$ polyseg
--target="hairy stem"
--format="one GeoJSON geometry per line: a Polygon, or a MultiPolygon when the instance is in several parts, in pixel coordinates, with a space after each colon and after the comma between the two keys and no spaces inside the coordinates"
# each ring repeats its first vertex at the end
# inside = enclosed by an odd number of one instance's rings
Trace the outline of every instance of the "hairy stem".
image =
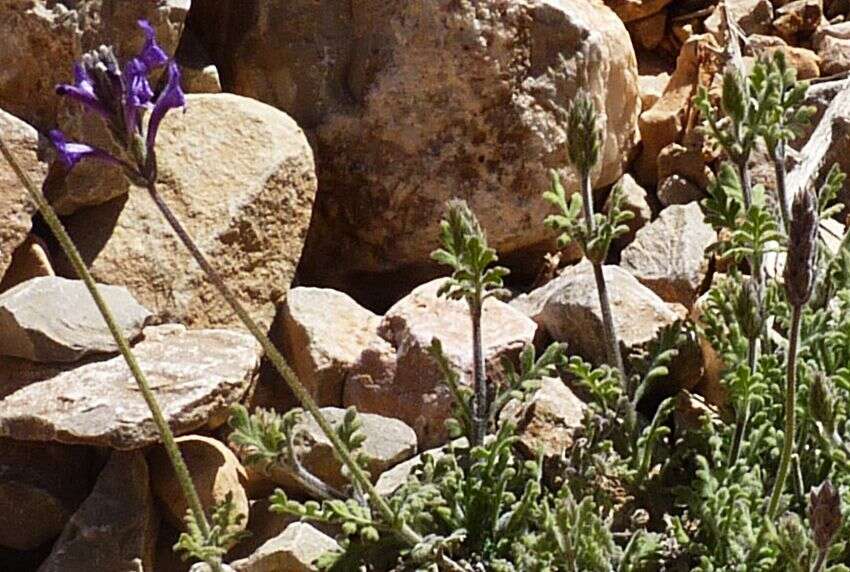
{"type": "Polygon", "coordinates": [[[266,334],[252,318],[233,292],[229,288],[218,273],[207,260],[194,241],[159,194],[155,182],[149,182],[147,189],[150,196],[177,236],[209,279],[249,331],[260,344],[269,360],[293,392],[301,404],[308,410],[332,445],[354,480],[367,494],[383,519],[393,527],[399,537],[408,544],[415,545],[421,541],[421,537],[407,525],[399,522],[393,510],[385,500],[377,491],[364,471],[355,461],[350,452],[326,418],[321,412],[318,405],[266,334]]]}
{"type": "MultiPolygon", "coordinates": [[[[730,467],[736,463],[740,455],[740,451],[743,440],[746,433],[750,414],[750,402],[748,394],[742,407],[742,409],[737,416],[735,430],[732,447],[730,453],[728,463],[730,467]]],[[[756,337],[748,340],[748,366],[751,376],[756,373],[758,354],[759,339],[756,337]]]]}
{"type": "Polygon", "coordinates": [[[476,292],[475,300],[470,302],[470,307],[473,335],[474,397],[473,402],[473,447],[483,445],[487,429],[488,411],[486,377],[483,352],[481,321],[482,314],[481,293],[480,286],[476,292]]]}
{"type": "Polygon", "coordinates": [[[819,550],[818,557],[811,571],[812,572],[821,572],[824,570],[827,560],[829,550],[819,550]]]}
{"type": "MultiPolygon", "coordinates": [[[[187,503],[203,535],[209,538],[210,530],[209,523],[187,467],[177,445],[173,434],[151,389],[146,377],[134,355],[126,338],[115,320],[111,310],[100,293],[94,279],[88,270],[78,250],[54,210],[37,187],[21,167],[2,137],[0,137],[0,150],[27,191],[35,204],[80,278],[84,283],[94,301],[136,382],[152,416],[187,503]]],[[[216,560],[207,563],[217,572],[221,570],[220,561],[216,560]]]]}
{"type": "Polygon", "coordinates": [[[787,364],[785,398],[785,416],[784,441],[780,464],[768,508],[768,519],[772,521],[775,519],[780,500],[789,471],[795,442],[794,436],[796,421],[796,381],[797,353],[802,315],[802,306],[794,306],[792,312],[792,317],[787,364]]]}
{"type": "Polygon", "coordinates": [[[783,228],[787,235],[791,218],[789,210],[786,179],[786,153],[784,141],[779,141],[773,153],[771,154],[774,165],[776,180],[777,198],[779,203],[781,220],[783,228]]]}

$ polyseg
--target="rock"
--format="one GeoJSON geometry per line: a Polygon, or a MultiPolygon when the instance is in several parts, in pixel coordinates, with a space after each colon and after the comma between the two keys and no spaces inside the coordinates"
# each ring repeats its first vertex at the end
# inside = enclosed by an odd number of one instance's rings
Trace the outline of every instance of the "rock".
{"type": "Polygon", "coordinates": [[[670,75],[665,72],[655,75],[639,75],[639,85],[641,101],[641,107],[645,110],[651,108],[660,98],[670,80],[670,75]]]}
{"type": "Polygon", "coordinates": [[[701,45],[714,45],[713,39],[708,35],[696,35],[684,44],[678,56],[676,68],[661,97],[652,107],[641,114],[639,123],[643,149],[635,166],[635,172],[637,181],[646,187],[655,186],[658,179],[658,167],[657,160],[660,153],[666,146],[679,140],[685,125],[685,115],[699,75],[699,59],[697,53],[701,45]]]}
{"type": "MultiPolygon", "coordinates": [[[[269,327],[275,312],[275,302],[285,295],[298,263],[310,218],[316,185],[312,152],[301,129],[285,114],[261,103],[230,94],[188,95],[186,111],[167,114],[157,141],[160,166],[160,192],[215,267],[262,327],[269,327]]],[[[236,325],[240,323],[179,241],[145,192],[135,188],[130,194],[66,218],[66,226],[98,281],[126,286],[148,308],[194,327],[236,325]]],[[[72,271],[66,260],[57,260],[57,272],[68,276],[72,271]]]]}
{"type": "Polygon", "coordinates": [[[69,519],[89,493],[93,482],[91,468],[95,461],[90,449],[65,445],[25,443],[2,439],[0,443],[0,546],[23,551],[32,550],[56,538],[62,531],[69,519]]]}
{"type": "Polygon", "coordinates": [[[338,406],[342,405],[343,387],[345,378],[365,348],[381,342],[377,332],[381,318],[359,305],[347,295],[330,289],[301,287],[290,290],[282,310],[283,320],[282,331],[284,354],[301,381],[321,406],[338,406]]]}
{"type": "MultiPolygon", "coordinates": [[[[466,302],[437,298],[437,292],[444,280],[438,279],[420,286],[393,306],[386,314],[378,331],[389,344],[381,344],[365,350],[346,381],[344,400],[346,406],[354,405],[360,410],[402,419],[415,430],[422,448],[442,444],[447,437],[443,421],[450,415],[451,397],[438,367],[428,351],[433,339],[438,338],[449,361],[461,375],[463,383],[470,383],[473,363],[471,323],[466,302]]],[[[503,302],[491,298],[485,302],[482,320],[482,335],[485,361],[492,377],[503,357],[516,357],[525,345],[534,342],[536,324],[503,302]]]]}
{"type": "MultiPolygon", "coordinates": [[[[753,185],[763,185],[767,191],[768,199],[772,201],[776,195],[775,189],[777,188],[775,166],[770,156],[764,143],[760,141],[757,144],[751,154],[748,164],[750,171],[751,181],[753,185]]],[[[799,153],[793,148],[786,148],[786,172],[790,173],[796,166],[799,162],[799,153]]]]}
{"type": "Polygon", "coordinates": [[[825,76],[830,76],[850,70],[850,21],[822,27],[813,35],[812,40],[813,46],[821,60],[821,73],[825,76]]]}
{"type": "Polygon", "coordinates": [[[642,47],[648,49],[655,49],[662,42],[666,30],[667,16],[667,12],[660,12],[643,19],[631,22],[627,27],[634,41],[642,47]]]}
{"type": "Polygon", "coordinates": [[[686,391],[680,391],[676,397],[676,408],[674,412],[674,425],[676,430],[676,434],[680,436],[689,431],[698,431],[703,427],[707,417],[712,420],[719,417],[718,411],[700,395],[696,395],[686,391]]]}
{"type": "Polygon", "coordinates": [[[69,82],[73,77],[73,65],[84,52],[105,44],[115,45],[118,53],[128,58],[134,56],[142,45],[145,37],[138,31],[137,20],[147,18],[156,29],[158,42],[168,54],[174,53],[189,8],[190,0],[151,0],[143,2],[115,2],[107,0],[92,0],[85,2],[57,2],[50,0],[1,0],[0,5],[0,69],[5,70],[0,79],[0,107],[43,129],[55,128],[62,101],[53,91],[56,84],[69,82]]]}
{"type": "Polygon", "coordinates": [[[21,283],[36,277],[55,275],[44,243],[31,233],[24,242],[15,249],[9,266],[5,274],[0,281],[0,293],[4,292],[21,283]]]}
{"type": "Polygon", "coordinates": [[[661,181],[657,192],[659,201],[663,207],[668,207],[675,205],[684,205],[696,202],[705,197],[705,193],[696,185],[690,181],[678,175],[671,175],[661,181]]]}
{"type": "Polygon", "coordinates": [[[540,222],[551,211],[540,192],[549,186],[548,169],[559,168],[569,191],[579,188],[574,170],[566,168],[566,131],[562,113],[576,93],[579,52],[586,54],[587,86],[600,112],[603,131],[600,169],[593,174],[596,189],[617,181],[636,141],[639,104],[636,63],[631,41],[620,19],[599,0],[508,0],[497,4],[448,0],[368,1],[347,4],[329,0],[278,0],[245,4],[243,0],[203,0],[194,3],[190,28],[216,49],[225,89],[264,101],[283,109],[315,134],[315,148],[322,161],[315,217],[299,272],[302,284],[342,289],[368,307],[387,306],[417,284],[439,275],[428,254],[435,248],[445,201],[459,194],[468,201],[489,233],[490,243],[504,255],[515,253],[515,269],[535,273],[523,265],[534,262],[522,254],[551,240],[551,234],[540,222]]]}
{"type": "Polygon", "coordinates": [[[540,388],[523,408],[518,401],[510,402],[502,411],[502,420],[511,419],[516,423],[518,440],[517,445],[526,457],[535,458],[542,453],[544,460],[557,458],[572,448],[575,430],[581,427],[587,407],[559,378],[543,378],[540,388]]]}
{"type": "MultiPolygon", "coordinates": [[[[412,457],[416,452],[417,446],[416,435],[410,427],[400,420],[373,414],[359,412],[358,416],[362,424],[361,431],[366,438],[361,449],[365,459],[367,470],[374,481],[382,473],[395,465],[412,457]]],[[[298,458],[306,469],[327,484],[339,490],[345,488],[350,482],[342,475],[342,465],[335,453],[332,446],[311,416],[307,415],[299,426],[298,458]]],[[[288,475],[281,471],[274,471],[271,477],[277,482],[292,492],[306,492],[288,475]]],[[[326,407],[321,410],[334,427],[342,422],[346,411],[340,408],[326,407]]]]}
{"type": "MultiPolygon", "coordinates": [[[[31,228],[31,219],[36,210],[27,192],[7,161],[3,158],[0,162],[0,279],[6,273],[12,261],[13,252],[27,239],[31,228]]],[[[46,167],[38,160],[38,134],[35,129],[0,108],[0,128],[5,142],[28,176],[37,186],[41,185],[46,175],[46,167]]],[[[6,9],[0,3],[0,14],[6,9]]],[[[2,68],[2,55],[0,55],[0,70],[2,68]]],[[[0,31],[6,23],[0,23],[0,31]]],[[[8,38],[8,34],[1,37],[8,38]]]]}
{"type": "Polygon", "coordinates": [[[667,5],[671,3],[671,0],[605,0],[605,4],[611,8],[624,22],[629,22],[646,18],[655,14],[663,10],[667,5]]]}
{"type": "MultiPolygon", "coordinates": [[[[223,443],[215,439],[199,435],[189,435],[177,438],[178,446],[191,476],[204,510],[209,514],[214,506],[223,502],[230,494],[236,514],[245,515],[244,521],[231,528],[231,532],[245,530],[248,521],[249,509],[248,499],[242,483],[247,479],[245,470],[233,452],[223,443]]],[[[184,521],[188,508],[182,489],[164,448],[159,447],[149,455],[149,462],[151,478],[151,488],[158,501],[164,516],[173,527],[185,528],[184,521]]]]}
{"type": "MultiPolygon", "coordinates": [[[[91,363],[23,387],[0,400],[0,435],[27,441],[55,441],[72,444],[87,444],[129,450],[156,443],[159,439],[152,417],[121,356],[107,360],[91,363]]],[[[261,349],[250,335],[238,332],[215,330],[188,331],[180,326],[160,326],[144,330],[145,339],[135,346],[134,353],[152,388],[172,429],[179,435],[194,430],[225,413],[231,404],[240,401],[251,386],[259,366],[261,349]]]]}
{"type": "MultiPolygon", "coordinates": [[[[570,352],[598,365],[605,362],[606,356],[604,333],[595,279],[590,263],[585,262],[568,269],[559,277],[545,286],[513,300],[510,305],[534,319],[552,340],[568,343],[570,352]]],[[[662,329],[683,318],[685,313],[684,308],[680,313],[619,266],[605,266],[604,271],[616,330],[624,357],[654,340],[662,329]]],[[[698,347],[685,346],[670,368],[675,377],[665,386],[667,390],[690,389],[697,383],[702,373],[698,347]]]]}
{"type": "MultiPolygon", "coordinates": [[[[625,174],[618,183],[623,188],[623,196],[621,208],[630,211],[635,217],[625,223],[629,228],[629,232],[618,239],[614,245],[618,248],[623,248],[634,239],[636,232],[641,228],[648,224],[652,217],[652,211],[650,206],[647,201],[647,193],[629,174],[625,174]]],[[[611,196],[610,194],[603,207],[603,212],[607,214],[610,210],[611,206],[611,196]]]]}
{"type": "Polygon", "coordinates": [[[247,558],[255,552],[266,542],[280,535],[291,524],[298,521],[297,517],[274,512],[270,510],[271,503],[269,499],[270,493],[266,497],[252,501],[250,505],[247,530],[251,535],[241,541],[228,552],[227,559],[231,562],[247,558]]]}
{"type": "MultiPolygon", "coordinates": [[[[754,34],[769,34],[772,30],[772,22],[774,14],[773,7],[770,0],[730,0],[725,3],[729,12],[730,17],[736,22],[747,35],[754,34]]],[[[720,10],[716,8],[712,14],[705,22],[705,28],[717,38],[719,42],[725,42],[720,10]]]]}
{"type": "Polygon", "coordinates": [[[815,84],[810,86],[805,98],[804,104],[815,108],[815,113],[810,123],[801,130],[800,136],[793,140],[789,145],[796,150],[801,149],[809,140],[816,127],[820,122],[827,108],[839,91],[844,88],[845,80],[840,79],[815,84]]]}
{"type": "Polygon", "coordinates": [[[661,211],[659,218],[639,231],[635,239],[621,254],[621,266],[667,302],[679,303],[689,308],[693,305],[705,282],[709,267],[709,260],[706,256],[706,249],[717,240],[717,235],[711,226],[704,222],[702,210],[696,202],[685,205],[673,205],[661,211]]]}
{"type": "Polygon", "coordinates": [[[676,143],[672,143],[661,150],[658,159],[658,169],[659,179],[663,181],[672,175],[676,175],[695,185],[700,189],[705,189],[708,185],[712,173],[705,163],[702,151],[702,140],[696,144],[686,146],[676,143]]]}
{"type": "Polygon", "coordinates": [[[794,0],[777,9],[775,18],[772,25],[780,37],[795,44],[808,37],[817,30],[823,17],[822,0],[794,0]]]}
{"type": "Polygon", "coordinates": [[[181,85],[186,93],[222,93],[219,70],[205,47],[197,36],[190,31],[183,34],[180,45],[175,57],[181,67],[182,77],[181,85]]]}
{"type": "MultiPolygon", "coordinates": [[[[118,353],[118,347],[85,284],[80,280],[70,280],[55,276],[33,278],[0,295],[0,355],[18,357],[37,362],[75,362],[88,355],[118,353]]],[[[143,328],[151,316],[150,312],[138,303],[124,287],[99,285],[98,289],[112,312],[117,324],[128,340],[133,341],[139,338],[143,328]]]]}
{"type": "Polygon", "coordinates": [[[186,93],[221,93],[222,91],[218,68],[214,65],[207,65],[201,68],[197,68],[185,67],[181,69],[182,73],[182,84],[186,93]]]}
{"type": "Polygon", "coordinates": [[[387,497],[391,495],[406,482],[415,469],[423,462],[423,456],[427,455],[437,460],[446,455],[450,448],[461,449],[468,449],[468,442],[465,437],[461,437],[441,447],[430,449],[421,453],[383,473],[379,478],[375,484],[376,491],[383,496],[387,497]]]}
{"type": "Polygon", "coordinates": [[[149,487],[149,475],[144,456],[140,451],[126,452],[117,451],[112,453],[106,465],[98,478],[93,491],[74,515],[57,541],[49,557],[39,568],[39,572],[88,572],[97,570],[129,572],[154,570],[153,563],[159,520],[156,515],[149,487]]]}
{"type": "Polygon", "coordinates": [[[781,38],[774,36],[753,35],[748,38],[749,42],[745,53],[750,56],[771,57],[775,52],[779,51],[783,53],[788,64],[796,70],[798,79],[805,80],[820,77],[820,59],[816,53],[811,50],[802,47],[790,46],[781,38]]]}
{"type": "Polygon", "coordinates": [[[319,557],[328,552],[340,550],[340,547],[334,539],[321,532],[309,524],[301,522],[297,522],[288,526],[284,532],[260,546],[250,557],[233,562],[232,567],[238,572],[275,572],[279,571],[296,572],[316,572],[320,569],[313,564],[319,557]]]}

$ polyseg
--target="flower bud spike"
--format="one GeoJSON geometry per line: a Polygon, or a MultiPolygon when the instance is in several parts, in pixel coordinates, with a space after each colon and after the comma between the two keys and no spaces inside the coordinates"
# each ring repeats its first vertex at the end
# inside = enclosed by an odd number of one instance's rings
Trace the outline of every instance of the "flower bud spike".
{"type": "Polygon", "coordinates": [[[785,287],[790,304],[795,307],[803,307],[811,297],[816,275],[817,240],[819,223],[817,199],[811,190],[806,190],[795,197],[792,207],[792,218],[790,224],[788,242],[788,256],[784,275],[785,287]]]}

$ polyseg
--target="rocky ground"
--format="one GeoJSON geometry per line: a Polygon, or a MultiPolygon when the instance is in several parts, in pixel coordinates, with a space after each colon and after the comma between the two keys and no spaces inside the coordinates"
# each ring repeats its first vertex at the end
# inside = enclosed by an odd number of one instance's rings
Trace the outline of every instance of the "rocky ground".
{"type": "MultiPolygon", "coordinates": [[[[267,512],[267,495],[276,486],[304,495],[288,474],[265,478],[246,469],[226,444],[228,407],[238,402],[285,410],[295,401],[268,367],[258,346],[211,287],[149,201],[115,169],[83,164],[69,175],[52,158],[43,134],[56,125],[73,135],[105,140],[103,126],[54,94],[53,85],[70,80],[73,63],[84,51],[109,42],[125,55],[138,49],[137,18],[150,19],[164,48],[183,66],[187,111],[168,115],[159,137],[161,191],[227,281],[277,343],[331,420],[352,404],[362,411],[369,470],[383,493],[395,490],[418,452],[445,443],[450,397],[426,348],[438,336],[452,364],[468,375],[473,367],[467,305],[436,297],[442,271],[429,261],[446,199],[466,198],[511,272],[512,301],[488,300],[483,316],[485,357],[496,372],[501,358],[514,359],[525,343],[568,342],[570,351],[598,364],[604,360],[601,320],[592,271],[570,248],[558,253],[543,220],[550,208],[541,197],[553,168],[574,191],[577,176],[567,165],[564,113],[580,86],[589,89],[603,120],[601,163],[592,180],[600,206],[614,183],[622,183],[633,218],[605,270],[623,349],[638,349],[676,320],[698,319],[700,297],[720,269],[705,249],[718,238],[698,207],[720,158],[696,128],[700,122],[691,101],[698,86],[716,90],[727,40],[715,0],[369,0],[351,3],[308,0],[78,0],[0,0],[0,131],[58,211],[112,307],[153,385],[207,507],[231,494],[252,534],[228,555],[236,571],[313,570],[310,561],[335,545],[332,533],[267,512]]],[[[1,163],[0,185],[0,570],[56,572],[188,570],[172,553],[186,507],[160,445],[153,421],[97,310],[6,163],[1,163]]],[[[843,89],[850,66],[850,3],[845,0],[726,0],[730,15],[747,37],[744,61],[779,50],[812,86],[808,98],[820,116],[843,89]]],[[[523,420],[522,437],[562,451],[582,416],[583,404],[560,380],[548,380],[523,420]]],[[[656,398],[687,390],[723,406],[714,352],[696,339],[681,354],[656,398]]],[[[304,465],[331,484],[342,479],[340,465],[319,429],[307,422],[302,454],[304,465]]],[[[850,172],[850,106],[831,120],[825,156],[850,172]]],[[[755,182],[772,182],[773,168],[764,152],[752,157],[755,182]]],[[[804,165],[810,132],[796,142],[791,154],[804,165]]],[[[826,229],[840,238],[845,224],[832,219],[826,229]]],[[[850,185],[840,196],[850,204],[850,185]]]]}

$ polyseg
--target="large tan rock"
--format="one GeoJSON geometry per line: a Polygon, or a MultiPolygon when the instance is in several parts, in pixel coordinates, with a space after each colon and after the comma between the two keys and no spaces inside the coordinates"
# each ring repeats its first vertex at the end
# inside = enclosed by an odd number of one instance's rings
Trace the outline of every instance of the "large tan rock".
{"type": "Polygon", "coordinates": [[[145,17],[156,28],[158,41],[169,55],[175,52],[191,0],[147,0],[139,2],[125,2],[110,0],[90,0],[83,2],[55,2],[51,0],[1,0],[0,5],[0,78],[0,106],[40,128],[47,129],[55,126],[62,101],[53,91],[56,84],[73,80],[73,65],[82,53],[104,44],[115,45],[119,54],[128,58],[136,55],[144,40],[136,21],[145,17]]]}
{"type": "MultiPolygon", "coordinates": [[[[36,208],[29,198],[28,193],[4,157],[0,163],[0,279],[5,274],[12,261],[13,252],[26,240],[31,228],[31,220],[36,208]]],[[[46,166],[38,161],[38,134],[35,129],[0,108],[0,131],[6,144],[32,181],[40,186],[46,175],[46,166]]],[[[4,11],[3,4],[0,4],[0,15],[4,11]]],[[[0,61],[2,61],[2,49],[0,49],[0,61]]],[[[0,22],[0,30],[4,24],[0,22]]]]}
{"type": "MultiPolygon", "coordinates": [[[[523,252],[552,238],[541,222],[550,209],[540,195],[549,185],[548,168],[560,168],[569,188],[578,188],[575,173],[566,167],[566,135],[563,112],[575,96],[580,68],[587,71],[586,85],[601,113],[603,139],[601,167],[593,176],[596,187],[616,181],[635,141],[639,104],[636,63],[631,41],[620,19],[599,0],[512,0],[501,2],[438,0],[370,0],[349,4],[326,0],[276,0],[268,2],[206,0],[193,5],[193,23],[217,50],[227,89],[271,103],[292,114],[301,125],[314,130],[322,190],[301,267],[303,283],[344,289],[369,306],[392,302],[417,284],[438,275],[428,256],[437,243],[438,225],[446,200],[459,194],[468,201],[490,233],[490,242],[503,253],[523,252]],[[566,73],[559,58],[566,57],[566,73]]],[[[516,256],[516,268],[538,264],[528,257],[516,256]]]]}
{"type": "MultiPolygon", "coordinates": [[[[55,441],[72,444],[86,444],[123,449],[134,449],[157,443],[159,437],[150,412],[122,357],[118,356],[108,360],[90,363],[20,388],[0,400],[0,436],[29,441],[55,441]]],[[[134,352],[172,429],[178,434],[186,433],[226,416],[229,406],[243,398],[253,382],[259,367],[261,350],[254,339],[246,333],[220,330],[189,331],[179,326],[161,326],[144,330],[145,339],[134,346],[134,352]]]]}
{"type": "Polygon", "coordinates": [[[93,451],[87,448],[54,444],[29,443],[0,439],[0,546],[23,551],[35,549],[58,536],[73,513],[88,494],[93,481],[92,466],[95,462],[93,451]]]}
{"type": "Polygon", "coordinates": [[[825,76],[837,74],[850,70],[850,22],[843,22],[820,28],[813,36],[812,40],[814,48],[821,60],[821,73],[825,76]]]}
{"type": "MultiPolygon", "coordinates": [[[[232,527],[231,532],[244,531],[248,522],[249,508],[248,500],[243,484],[247,477],[245,470],[234,453],[223,443],[215,439],[199,435],[188,435],[177,438],[177,444],[189,471],[202,505],[209,515],[214,506],[223,502],[230,494],[236,514],[244,515],[245,519],[232,527]]],[[[151,476],[151,486],[165,517],[173,527],[185,528],[184,518],[187,513],[188,505],[165,450],[161,447],[153,451],[148,457],[151,476]]]]}
{"type": "Polygon", "coordinates": [[[667,302],[679,303],[689,308],[694,304],[707,277],[710,259],[706,256],[706,249],[717,240],[717,233],[704,220],[702,210],[696,202],[685,205],[673,205],[663,210],[658,219],[639,231],[634,241],[622,252],[620,265],[667,302]]]}
{"type": "Polygon", "coordinates": [[[152,572],[154,568],[154,554],[159,523],[149,486],[148,468],[143,454],[137,451],[127,452],[117,451],[112,453],[106,465],[99,476],[93,490],[73,516],[54,546],[50,555],[38,570],[42,572],[89,572],[97,570],[123,572],[152,572]]]}
{"type": "MultiPolygon", "coordinates": [[[[268,328],[275,313],[275,302],[287,292],[300,256],[310,218],[316,185],[312,152],[301,129],[287,115],[265,104],[230,94],[188,95],[186,113],[172,112],[165,118],[157,140],[160,169],[160,193],[258,323],[268,328]]],[[[125,285],[146,307],[196,327],[234,325],[240,323],[171,230],[145,191],[133,189],[129,194],[95,208],[87,209],[66,219],[67,228],[99,282],[125,285]]],[[[69,188],[56,202],[85,195],[69,188]]],[[[58,273],[71,275],[68,263],[57,262],[58,273]]],[[[86,197],[86,201],[97,202],[105,197],[86,197]]]]}
{"type": "Polygon", "coordinates": [[[25,241],[15,249],[9,266],[5,273],[0,280],[0,294],[25,281],[38,277],[55,275],[47,250],[43,242],[31,233],[25,241]]]}
{"type": "MultiPolygon", "coordinates": [[[[618,183],[622,188],[622,199],[621,208],[633,213],[633,218],[625,223],[630,231],[615,241],[615,247],[622,248],[633,240],[637,231],[649,223],[652,217],[652,211],[648,201],[647,191],[637,183],[630,174],[625,174],[618,183]]],[[[611,207],[611,196],[610,194],[603,207],[603,212],[608,213],[611,207]]]]}
{"type": "MultiPolygon", "coordinates": [[[[117,345],[85,284],[80,280],[71,280],[54,276],[33,278],[0,295],[0,355],[18,357],[39,362],[75,362],[88,355],[118,353],[117,345]]],[[[137,340],[150,316],[150,312],[138,303],[124,287],[99,285],[98,290],[111,310],[117,326],[129,341],[137,340]]]]}
{"type": "Polygon", "coordinates": [[[328,289],[297,287],[288,293],[282,312],[282,333],[284,354],[301,381],[321,406],[341,406],[345,378],[365,348],[382,341],[377,332],[381,318],[358,304],[346,294],[328,289]]]}
{"type": "MultiPolygon", "coordinates": [[[[435,337],[441,341],[445,355],[460,374],[464,383],[471,383],[473,362],[471,324],[467,302],[437,298],[437,292],[444,279],[438,279],[420,286],[392,307],[385,316],[379,330],[386,342],[366,349],[346,381],[344,400],[346,406],[355,405],[360,410],[398,418],[404,421],[416,431],[421,448],[440,445],[447,437],[443,421],[450,415],[451,397],[436,363],[427,351],[435,337]]],[[[525,345],[533,342],[536,331],[535,323],[501,301],[490,298],[485,302],[482,319],[482,340],[485,359],[491,376],[497,371],[502,357],[515,357],[525,345]]]]}
{"type": "Polygon", "coordinates": [[[340,546],[334,539],[307,523],[301,522],[291,523],[279,536],[269,540],[257,549],[251,556],[233,562],[232,566],[236,572],[276,572],[280,571],[295,572],[318,572],[319,568],[314,563],[319,557],[328,552],[340,550],[340,546]]]}

